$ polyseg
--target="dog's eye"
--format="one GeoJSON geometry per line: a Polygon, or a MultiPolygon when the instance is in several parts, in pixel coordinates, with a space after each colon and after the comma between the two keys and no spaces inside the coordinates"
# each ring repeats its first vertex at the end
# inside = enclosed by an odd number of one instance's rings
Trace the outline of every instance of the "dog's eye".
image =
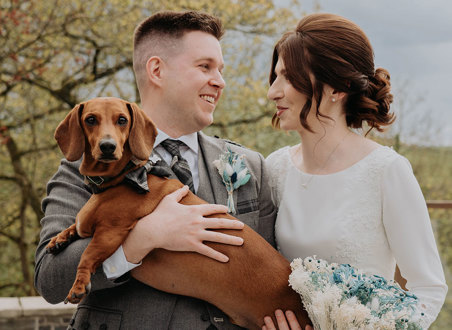
{"type": "Polygon", "coordinates": [[[117,120],[118,125],[123,126],[127,125],[128,121],[127,118],[121,116],[120,118],[119,116],[118,122],[117,120]]]}
{"type": "Polygon", "coordinates": [[[97,122],[96,118],[93,116],[91,116],[87,118],[86,117],[85,122],[86,124],[92,126],[94,126],[97,122]]]}

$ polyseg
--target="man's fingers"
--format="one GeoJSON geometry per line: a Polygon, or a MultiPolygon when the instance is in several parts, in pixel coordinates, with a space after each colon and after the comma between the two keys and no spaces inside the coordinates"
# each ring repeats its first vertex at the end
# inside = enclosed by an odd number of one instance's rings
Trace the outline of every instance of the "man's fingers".
{"type": "Polygon", "coordinates": [[[202,238],[204,242],[205,241],[220,243],[239,246],[243,244],[243,240],[241,237],[230,235],[225,234],[220,232],[210,231],[205,231],[202,238]]]}
{"type": "Polygon", "coordinates": [[[196,252],[221,262],[228,262],[229,260],[229,258],[225,255],[211,248],[204,244],[201,244],[197,250],[196,252]]]}
{"type": "Polygon", "coordinates": [[[206,216],[221,213],[227,213],[228,209],[226,206],[218,204],[199,204],[201,205],[196,205],[196,206],[200,211],[203,216],[206,216]]]}
{"type": "Polygon", "coordinates": [[[185,185],[181,188],[167,195],[165,198],[173,198],[178,202],[184,197],[188,194],[189,188],[189,187],[185,185]]]}
{"type": "Polygon", "coordinates": [[[239,230],[244,228],[244,223],[238,220],[234,220],[221,218],[206,218],[203,223],[205,228],[208,229],[235,229],[239,230]]]}

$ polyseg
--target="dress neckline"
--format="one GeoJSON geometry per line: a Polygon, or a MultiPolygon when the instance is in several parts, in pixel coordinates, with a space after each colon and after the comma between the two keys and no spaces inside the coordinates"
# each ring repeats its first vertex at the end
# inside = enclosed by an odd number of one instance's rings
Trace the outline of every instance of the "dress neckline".
{"type": "Polygon", "coordinates": [[[316,177],[325,177],[337,175],[347,172],[357,166],[367,161],[373,155],[380,150],[387,149],[390,147],[384,146],[379,146],[374,149],[362,158],[348,167],[344,169],[334,172],[326,174],[313,174],[305,172],[299,169],[295,164],[291,156],[290,152],[291,146],[287,146],[286,152],[289,159],[289,161],[292,167],[299,173],[305,176],[316,177]]]}

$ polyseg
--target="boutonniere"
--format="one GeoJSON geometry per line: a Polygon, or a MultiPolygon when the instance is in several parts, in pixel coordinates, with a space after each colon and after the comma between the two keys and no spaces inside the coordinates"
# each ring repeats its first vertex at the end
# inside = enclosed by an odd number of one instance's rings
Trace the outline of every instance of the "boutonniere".
{"type": "Polygon", "coordinates": [[[227,200],[228,212],[236,214],[233,197],[233,191],[237,189],[248,182],[251,176],[247,167],[244,161],[245,155],[239,155],[228,148],[228,150],[222,154],[221,154],[219,159],[214,161],[213,164],[216,166],[228,193],[228,202],[227,200]]]}

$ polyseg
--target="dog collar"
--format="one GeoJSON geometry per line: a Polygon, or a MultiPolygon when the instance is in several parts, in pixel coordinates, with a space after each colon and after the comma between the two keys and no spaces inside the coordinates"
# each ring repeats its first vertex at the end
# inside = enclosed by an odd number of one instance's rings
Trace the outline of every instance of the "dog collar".
{"type": "MultiPolygon", "coordinates": [[[[173,174],[167,164],[161,160],[154,162],[149,159],[145,165],[127,173],[124,178],[124,182],[130,185],[136,189],[138,193],[146,193],[150,191],[147,183],[147,175],[150,174],[162,177],[168,177],[173,174]]],[[[110,182],[117,177],[91,176],[85,176],[88,183],[94,194],[100,193],[108,189],[109,187],[104,188],[100,187],[101,185],[110,182]]],[[[136,163],[132,159],[121,172],[118,176],[122,175],[125,172],[136,166],[136,163]]]]}

